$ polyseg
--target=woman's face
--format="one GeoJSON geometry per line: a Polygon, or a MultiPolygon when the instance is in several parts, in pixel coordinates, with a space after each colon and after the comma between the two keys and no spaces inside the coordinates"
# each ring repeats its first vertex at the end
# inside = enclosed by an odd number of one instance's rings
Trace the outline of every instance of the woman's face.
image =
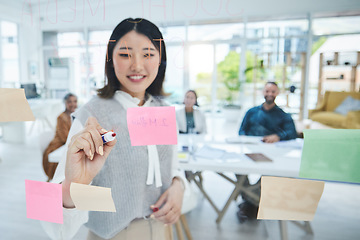
{"type": "Polygon", "coordinates": [[[139,98],[141,101],[144,97],[145,91],[153,82],[157,75],[160,62],[160,56],[159,52],[152,43],[145,35],[137,33],[136,31],[130,31],[119,40],[114,49],[112,58],[115,72],[115,74],[121,85],[120,90],[124,91],[135,97],[139,98]]]}
{"type": "Polygon", "coordinates": [[[184,102],[186,107],[193,107],[195,105],[196,101],[196,97],[194,93],[192,92],[187,92],[185,96],[184,102]]]}
{"type": "Polygon", "coordinates": [[[65,104],[66,110],[71,113],[72,113],[76,110],[77,106],[77,97],[73,96],[71,96],[66,100],[65,104]]]}

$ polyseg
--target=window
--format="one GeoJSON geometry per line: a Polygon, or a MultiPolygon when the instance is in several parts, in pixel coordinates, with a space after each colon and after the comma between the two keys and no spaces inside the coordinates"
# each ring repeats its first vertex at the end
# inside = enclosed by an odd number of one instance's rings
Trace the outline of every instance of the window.
{"type": "Polygon", "coordinates": [[[308,29],[308,21],[305,19],[300,19],[298,20],[272,21],[262,22],[251,22],[247,24],[247,38],[260,38],[265,37],[263,38],[274,37],[291,37],[306,36],[308,29]]]}
{"type": "MultiPolygon", "coordinates": [[[[299,112],[300,88],[303,70],[301,65],[308,48],[309,19],[303,18],[299,19],[256,21],[251,21],[246,24],[246,39],[244,39],[245,23],[216,23],[206,24],[190,21],[189,25],[170,26],[158,24],[163,35],[167,49],[167,69],[164,87],[165,92],[170,93],[169,101],[173,103],[182,103],[184,92],[190,88],[198,92],[200,105],[204,111],[211,110],[227,103],[227,91],[224,81],[224,76],[220,76],[219,69],[219,64],[225,61],[227,57],[232,57],[238,61],[236,66],[247,71],[240,75],[245,74],[245,83],[240,88],[243,92],[239,93],[243,109],[256,105],[263,102],[262,89],[265,82],[269,80],[278,82],[282,93],[277,99],[277,103],[287,111],[295,114],[299,112]],[[298,89],[288,97],[288,90],[291,85],[295,85],[298,89]],[[245,56],[244,62],[240,62],[241,55],[245,56]]],[[[48,39],[52,39],[56,44],[46,50],[63,57],[70,57],[73,62],[75,81],[89,88],[84,93],[88,98],[90,93],[95,93],[95,89],[102,87],[104,83],[104,66],[108,41],[112,30],[88,31],[88,40],[83,32],[71,32],[55,33],[55,37],[50,34],[48,39]]],[[[314,105],[314,96],[312,92],[317,89],[318,75],[313,73],[314,69],[318,72],[319,64],[316,51],[343,51],[337,48],[329,49],[329,45],[346,48],[351,48],[349,53],[341,53],[338,61],[352,65],[357,61],[352,50],[359,51],[359,47],[352,49],[359,42],[358,37],[355,33],[360,33],[360,16],[351,17],[319,18],[313,18],[313,49],[309,72],[310,80],[308,96],[311,97],[307,101],[310,108],[314,105]],[[348,39],[336,39],[330,35],[347,34],[348,39]]],[[[52,46],[44,40],[43,42],[48,46],[52,46]]],[[[348,75],[344,74],[344,79],[348,75]]]]}
{"type": "Polygon", "coordinates": [[[89,96],[89,87],[88,76],[90,75],[88,66],[89,64],[89,59],[86,52],[86,42],[84,38],[84,33],[80,32],[43,32],[44,52],[44,59],[46,64],[45,71],[45,85],[48,91],[48,96],[57,97],[61,97],[69,91],[75,93],[80,98],[89,96]],[[61,78],[61,84],[59,81],[59,77],[53,74],[49,63],[50,59],[54,59],[59,65],[67,71],[67,76],[61,78]]]}
{"type": "MultiPolygon", "coordinates": [[[[352,86],[352,66],[357,66],[357,54],[360,50],[360,16],[345,16],[341,17],[331,17],[313,18],[313,37],[312,54],[310,59],[309,74],[309,84],[310,88],[308,94],[309,95],[308,104],[309,109],[315,108],[318,102],[317,96],[323,95],[325,91],[353,91],[352,86]],[[322,85],[321,89],[318,89],[319,84],[320,56],[321,52],[323,54],[322,81],[321,79],[322,85]],[[339,53],[335,64],[335,52],[339,53]]],[[[354,86],[356,91],[360,88],[359,68],[358,66],[354,86]]]]}
{"type": "Polygon", "coordinates": [[[89,34],[89,42],[88,40],[89,48],[89,58],[90,60],[88,64],[89,70],[89,78],[91,89],[92,94],[95,94],[95,90],[103,87],[105,78],[105,63],[107,47],[112,31],[105,30],[103,31],[91,31],[89,34]]]}
{"type": "Polygon", "coordinates": [[[358,16],[350,16],[348,17],[342,17],[320,18],[315,18],[313,21],[313,34],[316,35],[322,35],[339,34],[356,33],[360,33],[360,17],[358,16]]]}
{"type": "Polygon", "coordinates": [[[241,58],[241,50],[240,45],[226,44],[216,44],[216,56],[217,78],[217,95],[216,104],[217,106],[230,105],[239,105],[239,93],[241,85],[239,79],[239,66],[241,58]]]}
{"type": "Polygon", "coordinates": [[[85,44],[84,37],[83,33],[77,32],[65,32],[63,33],[58,33],[57,36],[57,44],[59,47],[70,46],[78,46],[76,45],[84,46],[85,44]]]}
{"type": "Polygon", "coordinates": [[[168,100],[173,103],[180,103],[183,101],[184,77],[183,73],[185,69],[184,62],[184,56],[183,45],[177,45],[175,46],[169,45],[166,46],[167,56],[166,75],[166,79],[164,83],[164,88],[165,92],[171,94],[168,100]]]}
{"type": "Polygon", "coordinates": [[[297,114],[300,110],[300,91],[302,71],[301,65],[302,61],[306,55],[307,45],[308,21],[305,19],[297,20],[274,21],[262,22],[253,22],[248,24],[247,36],[246,67],[246,74],[245,72],[246,82],[244,88],[244,95],[249,96],[250,104],[246,101],[246,108],[261,104],[263,100],[262,90],[266,81],[274,81],[278,83],[280,90],[280,94],[276,100],[277,104],[286,110],[285,111],[297,114]],[[298,90],[293,94],[289,95],[289,87],[295,85],[298,90]]]}
{"type": "Polygon", "coordinates": [[[1,35],[1,44],[0,42],[1,50],[1,59],[2,79],[2,87],[17,87],[19,83],[20,79],[19,70],[19,56],[18,35],[18,31],[17,24],[10,22],[2,21],[0,26],[1,32],[0,37],[1,35]]]}
{"type": "Polygon", "coordinates": [[[164,39],[166,43],[177,42],[184,42],[186,39],[186,27],[184,26],[173,26],[171,27],[161,27],[159,28],[162,33],[164,39]]]}
{"type": "Polygon", "coordinates": [[[189,32],[189,41],[205,41],[218,40],[237,39],[243,36],[244,29],[244,25],[241,23],[230,23],[228,24],[220,24],[198,25],[193,25],[189,26],[188,30],[189,32]]]}
{"type": "MultiPolygon", "coordinates": [[[[201,44],[199,45],[191,45],[189,49],[189,83],[189,87],[197,92],[199,98],[198,100],[203,109],[211,109],[211,104],[213,96],[212,95],[212,77],[214,65],[214,46],[209,44],[201,44]]],[[[184,90],[187,91],[188,89],[184,90]]]]}

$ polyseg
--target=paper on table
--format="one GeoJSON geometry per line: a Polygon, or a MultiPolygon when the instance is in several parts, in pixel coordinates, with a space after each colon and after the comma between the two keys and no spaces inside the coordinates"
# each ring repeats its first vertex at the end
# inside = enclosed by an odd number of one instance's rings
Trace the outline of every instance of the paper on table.
{"type": "Polygon", "coordinates": [[[302,151],[299,149],[296,149],[292,150],[285,155],[285,157],[294,158],[301,158],[302,151]]]}
{"type": "Polygon", "coordinates": [[[132,146],[149,145],[173,145],[177,144],[176,114],[174,107],[138,107],[136,108],[129,108],[127,111],[127,123],[129,131],[132,146]]]}
{"type": "Polygon", "coordinates": [[[206,145],[196,151],[195,156],[196,157],[212,159],[221,159],[224,155],[226,151],[222,149],[220,149],[214,148],[206,145]]]}
{"type": "Polygon", "coordinates": [[[27,214],[27,218],[63,224],[63,215],[62,192],[62,188],[61,184],[42,182],[29,180],[25,180],[26,204],[27,214]]]}
{"type": "Polygon", "coordinates": [[[72,182],[70,186],[70,194],[76,208],[80,210],[95,211],[116,212],[115,206],[112,197],[111,192],[111,188],[108,188],[88,185],[75,183],[72,182]]]}
{"type": "Polygon", "coordinates": [[[272,160],[263,154],[261,153],[249,153],[245,154],[247,157],[256,162],[272,162],[272,160]]]}
{"type": "Polygon", "coordinates": [[[240,135],[241,136],[230,137],[226,138],[226,142],[231,143],[235,143],[252,144],[258,144],[262,143],[262,141],[263,137],[256,136],[252,136],[240,135]]]}
{"type": "Polygon", "coordinates": [[[1,88],[0,89],[0,122],[24,121],[34,121],[35,118],[25,97],[24,89],[1,88]]]}
{"type": "Polygon", "coordinates": [[[229,152],[225,150],[216,148],[206,145],[205,145],[199,149],[195,152],[195,157],[202,158],[210,159],[214,159],[222,161],[231,162],[243,161],[247,161],[248,159],[244,154],[240,153],[233,152],[229,152]]]}
{"type": "Polygon", "coordinates": [[[226,151],[221,158],[226,161],[232,161],[230,162],[241,161],[247,161],[248,158],[243,154],[241,153],[232,152],[228,152],[226,151]]]}
{"type": "Polygon", "coordinates": [[[293,148],[302,149],[303,147],[304,142],[303,139],[297,138],[298,139],[290,140],[280,141],[275,143],[276,146],[278,147],[289,148],[293,148]]]}
{"type": "Polygon", "coordinates": [[[360,183],[360,176],[359,172],[360,166],[360,130],[352,129],[323,129],[319,130],[304,130],[304,144],[299,177],[318,179],[340,181],[360,183]]]}
{"type": "Polygon", "coordinates": [[[313,218],[324,189],[324,182],[308,180],[274,177],[266,176],[262,176],[261,181],[261,195],[257,219],[285,220],[311,221],[313,218]]]}

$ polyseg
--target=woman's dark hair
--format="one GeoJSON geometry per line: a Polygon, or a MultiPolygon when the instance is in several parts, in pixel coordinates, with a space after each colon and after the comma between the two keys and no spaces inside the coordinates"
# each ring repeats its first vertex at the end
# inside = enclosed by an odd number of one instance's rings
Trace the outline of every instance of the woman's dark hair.
{"type": "Polygon", "coordinates": [[[105,63],[105,86],[98,90],[98,95],[103,98],[112,98],[116,90],[119,90],[121,85],[115,74],[112,58],[114,49],[115,46],[122,37],[129,32],[133,30],[148,37],[157,50],[161,53],[161,61],[159,66],[158,73],[155,79],[151,85],[146,89],[146,92],[154,96],[164,96],[166,95],[163,90],[163,83],[165,78],[166,64],[166,49],[163,37],[157,26],[145,19],[139,18],[133,19],[129,18],[124,20],[117,25],[113,31],[109,41],[107,49],[107,53],[105,63]]]}
{"type": "Polygon", "coordinates": [[[199,105],[197,100],[198,96],[197,98],[197,92],[196,94],[195,90],[189,90],[185,93],[185,97],[187,93],[192,92],[195,96],[196,100],[194,105],[198,107],[199,107],[199,105]]]}

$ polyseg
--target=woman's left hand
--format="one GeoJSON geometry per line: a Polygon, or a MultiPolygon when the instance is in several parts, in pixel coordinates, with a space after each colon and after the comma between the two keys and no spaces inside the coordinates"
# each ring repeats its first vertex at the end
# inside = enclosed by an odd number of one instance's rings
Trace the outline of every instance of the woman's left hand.
{"type": "Polygon", "coordinates": [[[183,184],[179,178],[174,178],[171,186],[161,195],[159,199],[155,204],[150,207],[153,209],[160,209],[154,213],[150,216],[157,219],[165,224],[173,224],[177,222],[181,214],[182,202],[183,200],[184,188],[183,184]]]}

